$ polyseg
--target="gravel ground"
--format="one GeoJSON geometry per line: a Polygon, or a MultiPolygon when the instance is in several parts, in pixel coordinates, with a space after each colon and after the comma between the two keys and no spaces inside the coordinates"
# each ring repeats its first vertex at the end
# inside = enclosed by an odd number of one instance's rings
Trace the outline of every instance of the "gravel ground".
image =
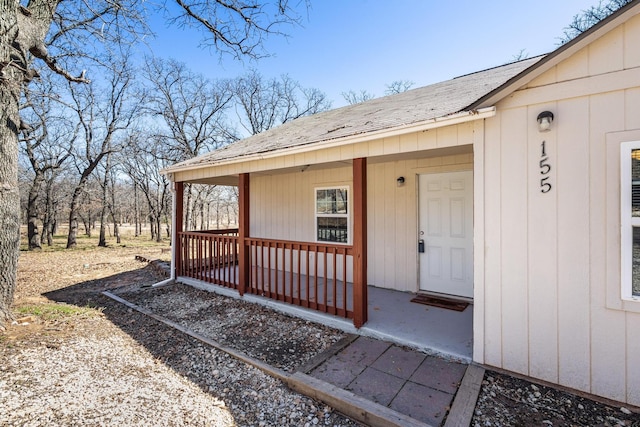
{"type": "Polygon", "coordinates": [[[294,371],[314,356],[322,352],[345,336],[342,332],[314,323],[289,316],[261,306],[236,299],[197,289],[181,284],[176,284],[154,289],[147,289],[137,292],[126,292],[119,295],[127,301],[132,302],[224,345],[239,350],[252,357],[263,361],[274,367],[290,372],[294,371]]]}
{"type": "MultiPolygon", "coordinates": [[[[343,337],[340,331],[290,317],[260,306],[179,285],[151,289],[143,286],[162,280],[154,269],[134,260],[134,255],[140,254],[150,259],[157,257],[151,249],[148,254],[129,249],[22,254],[14,308],[27,317],[0,336],[0,426],[136,425],[199,426],[353,426],[360,425],[328,407],[290,390],[280,381],[201,342],[101,295],[101,291],[108,290],[223,344],[290,372],[343,337]]],[[[624,407],[604,404],[502,374],[487,371],[473,418],[472,426],[640,426],[640,415],[624,407]]]]}
{"type": "MultiPolygon", "coordinates": [[[[53,316],[33,315],[22,325],[13,325],[0,339],[0,426],[68,426],[72,425],[137,426],[311,426],[315,425],[354,426],[358,424],[328,407],[290,390],[281,382],[248,365],[101,295],[102,290],[130,289],[160,280],[155,271],[126,256],[111,252],[110,261],[102,261],[95,255],[70,262],[68,254],[44,254],[49,265],[67,266],[72,273],[54,273],[38,284],[47,271],[36,254],[24,254],[20,262],[20,272],[23,279],[16,296],[15,308],[59,306],[84,308],[73,313],[53,316]]],[[[328,333],[326,343],[330,345],[335,338],[335,333],[328,333]]],[[[315,332],[317,326],[308,325],[315,332]]]]}
{"type": "Polygon", "coordinates": [[[607,427],[626,426],[640,427],[640,414],[632,412],[629,408],[621,405],[609,405],[580,396],[553,388],[529,382],[521,379],[491,371],[486,371],[483,383],[474,414],[472,425],[476,427],[487,426],[599,426],[607,427]]]}

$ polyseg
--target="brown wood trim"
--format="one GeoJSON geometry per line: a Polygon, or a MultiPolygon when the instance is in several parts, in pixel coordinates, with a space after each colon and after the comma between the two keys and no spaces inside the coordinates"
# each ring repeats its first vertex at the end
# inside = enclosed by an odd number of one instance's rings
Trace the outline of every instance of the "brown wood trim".
{"type": "Polygon", "coordinates": [[[208,231],[181,231],[182,235],[195,236],[201,236],[206,238],[209,237],[224,237],[237,238],[237,229],[231,229],[227,230],[216,230],[220,232],[215,233],[208,231]]]}
{"type": "Polygon", "coordinates": [[[292,241],[286,240],[271,239],[252,237],[246,237],[244,240],[246,246],[259,245],[278,245],[279,248],[299,250],[303,251],[320,252],[330,251],[334,249],[339,254],[353,255],[353,246],[345,245],[328,244],[313,242],[292,241]]]}
{"type": "Polygon", "coordinates": [[[244,242],[250,235],[250,175],[247,173],[241,173],[239,177],[239,239],[241,243],[239,254],[239,271],[238,290],[240,295],[243,295],[249,283],[250,275],[250,260],[249,247],[244,242]]]}
{"type": "Polygon", "coordinates": [[[368,315],[367,308],[368,304],[367,285],[367,173],[367,162],[366,158],[358,158],[353,160],[353,201],[354,228],[353,233],[353,297],[354,325],[357,329],[361,327],[368,321],[368,315]]]}
{"type": "Polygon", "coordinates": [[[175,196],[175,231],[174,229],[176,249],[174,247],[175,265],[175,277],[182,275],[184,271],[182,263],[183,245],[184,242],[181,234],[183,230],[184,206],[184,182],[174,182],[175,196]]]}
{"type": "Polygon", "coordinates": [[[191,232],[204,234],[223,235],[227,235],[238,234],[239,230],[238,228],[235,228],[231,229],[219,229],[207,230],[193,231],[191,232]]]}

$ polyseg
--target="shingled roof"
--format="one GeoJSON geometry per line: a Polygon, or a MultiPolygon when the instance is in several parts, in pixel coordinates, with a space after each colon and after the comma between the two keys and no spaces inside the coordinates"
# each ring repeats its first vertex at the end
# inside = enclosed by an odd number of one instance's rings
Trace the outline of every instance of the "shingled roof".
{"type": "Polygon", "coordinates": [[[215,164],[257,155],[295,147],[308,146],[354,136],[392,129],[445,117],[462,112],[469,106],[540,60],[544,56],[540,56],[462,76],[446,81],[427,86],[300,118],[253,136],[243,139],[224,147],[177,164],[164,170],[164,172],[215,164]]]}

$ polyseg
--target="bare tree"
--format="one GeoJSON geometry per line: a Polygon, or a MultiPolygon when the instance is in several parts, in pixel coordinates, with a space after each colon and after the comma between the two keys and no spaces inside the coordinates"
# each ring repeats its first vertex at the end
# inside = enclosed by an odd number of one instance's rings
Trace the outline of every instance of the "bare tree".
{"type": "Polygon", "coordinates": [[[529,53],[525,50],[527,49],[520,49],[520,50],[517,54],[513,55],[513,56],[510,62],[515,62],[523,60],[528,58],[529,57],[529,53]]]}
{"type": "Polygon", "coordinates": [[[112,152],[107,153],[104,168],[104,172],[100,180],[101,190],[101,201],[100,220],[99,239],[98,246],[102,247],[106,247],[107,245],[106,237],[107,219],[110,209],[109,190],[111,162],[112,152]]]}
{"type": "MultiPolygon", "coordinates": [[[[71,59],[91,57],[97,44],[110,45],[122,40],[133,40],[146,30],[144,15],[147,3],[134,0],[97,0],[90,2],[83,0],[30,0],[26,1],[0,0],[0,123],[0,226],[4,232],[0,234],[0,257],[4,268],[0,270],[0,329],[12,317],[10,309],[15,288],[19,250],[20,201],[18,187],[18,135],[22,128],[19,113],[20,92],[38,73],[33,67],[34,60],[38,59],[52,71],[73,82],[88,82],[84,72],[71,73],[65,64],[75,68],[71,59]]],[[[284,26],[297,23],[297,14],[287,0],[249,0],[228,2],[221,0],[175,0],[183,14],[174,17],[177,25],[197,25],[208,36],[205,40],[212,48],[238,56],[259,56],[266,51],[262,49],[265,36],[282,33],[284,26]]]]}
{"type": "MultiPolygon", "coordinates": [[[[271,35],[286,36],[286,28],[292,25],[299,24],[300,15],[296,12],[296,7],[303,2],[298,0],[294,1],[292,8],[290,0],[236,0],[232,1],[218,0],[175,0],[182,12],[169,21],[183,27],[196,27],[204,30],[201,45],[212,48],[219,52],[230,54],[238,58],[243,57],[259,58],[270,55],[264,47],[265,40],[271,35]]],[[[164,5],[175,2],[165,0],[164,5]]],[[[308,0],[303,3],[308,6],[308,0]]]]}
{"type": "Polygon", "coordinates": [[[158,130],[156,136],[165,149],[167,159],[174,161],[184,160],[226,144],[235,139],[229,131],[230,126],[226,121],[225,111],[229,106],[233,96],[229,84],[225,80],[213,82],[201,75],[190,71],[184,64],[173,60],[147,59],[143,73],[150,86],[148,101],[145,111],[157,120],[158,130]]]}
{"type": "Polygon", "coordinates": [[[36,91],[25,90],[21,112],[23,118],[27,120],[21,140],[24,153],[29,161],[33,175],[33,179],[28,192],[27,211],[27,234],[29,250],[40,249],[42,241],[38,227],[39,213],[44,209],[46,217],[50,217],[52,213],[46,210],[52,208],[53,204],[45,203],[43,209],[39,202],[43,186],[49,178],[55,176],[56,171],[61,168],[70,155],[70,145],[61,144],[60,141],[72,141],[78,129],[73,127],[63,114],[58,114],[56,107],[57,102],[51,97],[55,87],[49,82],[44,82],[36,87],[36,91]]]}
{"type": "Polygon", "coordinates": [[[415,85],[415,82],[408,80],[397,80],[386,86],[385,94],[387,95],[396,94],[404,92],[408,90],[415,85]]]}
{"type": "Polygon", "coordinates": [[[122,162],[125,173],[134,181],[147,203],[151,228],[151,239],[162,242],[161,224],[169,205],[169,182],[164,175],[158,173],[162,168],[168,166],[168,161],[164,159],[161,153],[161,148],[158,138],[141,133],[129,137],[128,142],[124,150],[122,162]]]}
{"type": "Polygon", "coordinates": [[[374,94],[370,93],[363,89],[358,92],[351,90],[347,92],[342,92],[341,94],[346,102],[351,105],[359,103],[375,98],[374,94]]]}
{"type": "Polygon", "coordinates": [[[116,185],[117,183],[116,174],[109,166],[105,168],[108,174],[109,180],[110,191],[110,195],[109,212],[112,218],[113,226],[113,233],[116,238],[116,243],[120,245],[121,241],[120,229],[119,225],[122,221],[121,215],[121,211],[119,208],[118,198],[116,195],[118,188],[116,185]]]}
{"type": "Polygon", "coordinates": [[[133,123],[136,118],[143,99],[139,96],[134,95],[132,85],[133,72],[125,62],[121,62],[110,69],[106,90],[102,91],[98,86],[93,83],[82,87],[70,85],[70,93],[73,100],[73,108],[81,128],[81,137],[77,148],[74,152],[74,161],[80,177],[71,197],[69,213],[69,231],[67,241],[67,248],[75,247],[77,243],[78,220],[80,197],[90,176],[105,157],[121,148],[114,141],[120,133],[125,132],[133,123]]]}
{"type": "Polygon", "coordinates": [[[232,86],[238,106],[238,114],[241,124],[247,132],[252,135],[259,133],[300,117],[327,110],[332,106],[325,94],[316,88],[303,88],[299,83],[287,75],[283,75],[279,78],[265,79],[257,70],[253,70],[244,76],[237,78],[232,86]]]}
{"type": "Polygon", "coordinates": [[[597,5],[593,6],[588,9],[583,11],[579,14],[575,15],[571,23],[564,30],[564,35],[560,38],[561,45],[573,39],[613,13],[633,1],[634,0],[610,0],[604,1],[600,0],[597,5]]]}
{"type": "MultiPolygon", "coordinates": [[[[152,117],[157,119],[158,132],[153,136],[164,149],[155,152],[169,162],[181,161],[222,146],[236,139],[230,125],[226,121],[225,111],[230,106],[233,96],[230,85],[227,81],[210,81],[200,74],[191,72],[183,63],[171,60],[151,59],[146,62],[144,74],[150,85],[151,92],[146,110],[152,117]]],[[[190,224],[192,191],[190,184],[185,188],[186,206],[185,215],[187,224],[190,224]]]]}

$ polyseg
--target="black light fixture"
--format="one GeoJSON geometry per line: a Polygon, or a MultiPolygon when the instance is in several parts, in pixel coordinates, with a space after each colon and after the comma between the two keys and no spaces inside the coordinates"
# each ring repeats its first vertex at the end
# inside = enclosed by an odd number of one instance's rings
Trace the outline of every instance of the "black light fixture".
{"type": "Polygon", "coordinates": [[[405,178],[402,176],[401,176],[397,178],[396,183],[397,181],[397,186],[399,187],[403,186],[405,182],[405,178]]]}
{"type": "Polygon", "coordinates": [[[554,119],[554,115],[552,112],[548,111],[543,111],[537,116],[538,128],[540,132],[546,132],[550,130],[551,126],[552,123],[554,119]]]}

